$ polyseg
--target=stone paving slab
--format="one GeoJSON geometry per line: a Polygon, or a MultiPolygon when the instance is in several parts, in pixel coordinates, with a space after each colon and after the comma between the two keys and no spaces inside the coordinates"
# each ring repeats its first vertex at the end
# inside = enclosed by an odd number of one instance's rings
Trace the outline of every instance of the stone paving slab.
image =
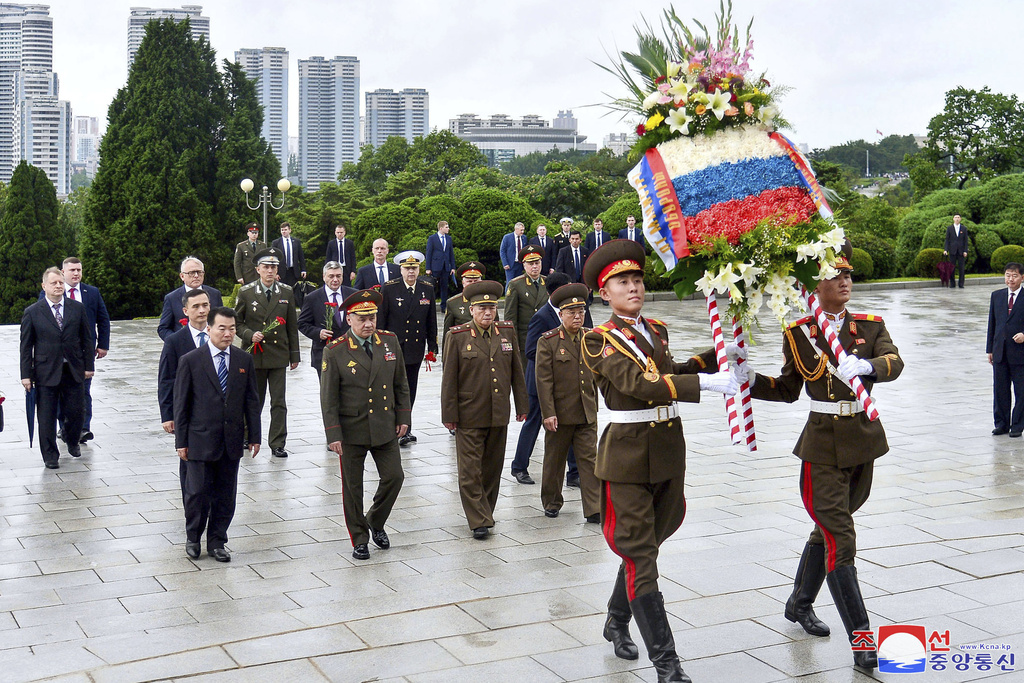
{"type": "MultiPolygon", "coordinates": [[[[355,562],[344,523],[338,460],[323,447],[316,374],[307,362],[288,376],[290,457],[245,459],[240,470],[237,514],[230,531],[231,565],[186,558],[174,441],[160,429],[155,393],[156,366],[161,346],[154,320],[114,322],[111,355],[100,361],[93,386],[96,440],[83,447],[82,459],[61,458],[61,470],[47,471],[27,439],[17,364],[18,326],[0,326],[0,386],[8,397],[0,450],[0,681],[177,681],[195,683],[282,681],[654,681],[646,656],[633,663],[616,659],[601,636],[602,617],[617,563],[597,528],[583,521],[578,490],[568,489],[562,516],[551,521],[542,515],[538,489],[503,476],[494,533],[485,543],[471,540],[458,497],[453,440],[438,421],[439,368],[423,373],[413,419],[419,442],[403,451],[406,482],[388,526],[393,548],[355,562]]],[[[892,451],[876,464],[873,495],[858,514],[859,569],[873,625],[910,622],[950,632],[953,644],[1006,643],[1024,663],[1024,442],[991,436],[991,372],[984,355],[988,294],[999,283],[983,282],[963,290],[874,288],[857,296],[854,311],[881,314],[908,365],[900,379],[875,390],[892,451]]],[[[797,494],[799,467],[791,450],[806,416],[806,404],[755,404],[759,450],[752,454],[728,444],[723,401],[706,395],[700,404],[682,406],[687,440],[688,519],[662,549],[660,582],[685,668],[695,681],[827,683],[894,679],[856,671],[827,590],[820,594],[816,609],[837,635],[815,639],[781,617],[799,554],[811,526],[797,494]]],[[[710,345],[703,302],[654,301],[644,311],[669,322],[673,352],[682,357],[710,345]]],[[[765,315],[750,354],[753,367],[773,375],[781,364],[778,324],[765,315]]],[[[994,674],[976,671],[929,673],[929,681],[976,681],[994,674]]],[[[539,476],[543,446],[537,445],[530,470],[539,476]]],[[[519,427],[511,424],[507,452],[512,458],[519,427]]],[[[368,498],[377,476],[371,468],[366,477],[368,498]]],[[[1019,672],[995,676],[999,680],[1022,680],[1019,672]]]]}

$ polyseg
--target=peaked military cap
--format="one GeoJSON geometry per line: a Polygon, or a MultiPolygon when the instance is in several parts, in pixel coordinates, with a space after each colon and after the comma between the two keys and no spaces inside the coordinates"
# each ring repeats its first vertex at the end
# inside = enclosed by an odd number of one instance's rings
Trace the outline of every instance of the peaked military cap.
{"type": "Polygon", "coordinates": [[[636,272],[643,273],[646,257],[643,245],[629,239],[615,239],[605,243],[589,256],[584,266],[583,273],[584,281],[592,290],[596,291],[600,289],[610,277],[627,272],[636,272]]]}
{"type": "Polygon", "coordinates": [[[472,304],[496,305],[498,300],[504,292],[504,287],[499,282],[488,280],[484,280],[468,284],[464,289],[463,296],[472,304]]]}

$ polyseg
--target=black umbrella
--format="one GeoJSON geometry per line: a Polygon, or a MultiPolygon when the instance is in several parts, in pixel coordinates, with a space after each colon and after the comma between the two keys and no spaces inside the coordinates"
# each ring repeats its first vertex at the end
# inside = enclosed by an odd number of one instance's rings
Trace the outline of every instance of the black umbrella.
{"type": "Polygon", "coordinates": [[[34,384],[31,389],[26,392],[26,409],[28,433],[31,448],[33,444],[35,425],[36,399],[36,389],[34,384]]]}

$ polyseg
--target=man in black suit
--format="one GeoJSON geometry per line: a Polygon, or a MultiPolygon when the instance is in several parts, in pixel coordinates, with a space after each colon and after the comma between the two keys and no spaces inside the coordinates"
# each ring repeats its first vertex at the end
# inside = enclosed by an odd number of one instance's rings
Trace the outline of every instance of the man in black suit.
{"type": "Polygon", "coordinates": [[[272,242],[272,246],[282,253],[280,277],[281,281],[294,288],[296,282],[306,279],[306,263],[301,241],[292,237],[290,224],[285,222],[280,225],[280,232],[281,236],[272,242]]]}
{"type": "Polygon", "coordinates": [[[323,268],[323,278],[325,285],[306,296],[298,317],[298,328],[301,333],[311,339],[311,364],[320,377],[322,370],[322,357],[324,348],[331,340],[341,337],[349,329],[345,314],[341,310],[341,305],[346,298],[357,290],[343,285],[344,277],[344,270],[341,264],[335,261],[327,261],[323,268]],[[331,330],[326,325],[328,318],[326,311],[328,303],[336,304],[331,320],[331,330]]]}
{"type": "Polygon", "coordinates": [[[592,252],[613,238],[608,233],[603,230],[603,221],[596,217],[593,222],[594,231],[587,233],[585,245],[588,252],[592,252]]]}
{"type": "Polygon", "coordinates": [[[344,285],[351,285],[356,279],[356,258],[354,245],[351,239],[346,238],[346,227],[340,224],[335,227],[335,239],[328,242],[326,252],[326,262],[334,261],[342,264],[343,274],[343,281],[344,285]]]}
{"type": "Polygon", "coordinates": [[[530,244],[538,245],[544,250],[542,259],[541,274],[547,276],[555,272],[554,266],[555,262],[555,252],[557,248],[552,238],[547,236],[547,229],[545,225],[541,224],[536,228],[537,235],[529,240],[530,244]]]}
{"type": "Polygon", "coordinates": [[[1006,287],[995,291],[991,295],[987,334],[986,351],[994,373],[994,423],[993,436],[1009,433],[1009,437],[1020,437],[1024,428],[1024,303],[1020,302],[1023,265],[1012,261],[1005,266],[1004,277],[1006,287]],[[1014,398],[1011,412],[1011,384],[1014,398]]]}
{"type": "Polygon", "coordinates": [[[627,239],[632,240],[646,247],[642,229],[636,227],[636,221],[635,216],[629,215],[626,220],[627,227],[620,230],[618,234],[618,239],[627,239]]]}
{"type": "Polygon", "coordinates": [[[207,532],[207,553],[218,562],[230,562],[230,554],[226,547],[227,531],[234,514],[239,463],[246,442],[253,458],[259,452],[261,439],[260,402],[256,389],[254,364],[251,355],[231,345],[235,335],[235,312],[229,308],[217,308],[209,316],[209,343],[180,358],[175,384],[173,416],[176,448],[180,459],[186,462],[184,509],[186,524],[186,554],[193,559],[198,559],[203,531],[207,532]]]}
{"type": "Polygon", "coordinates": [[[84,304],[64,297],[64,277],[60,269],[52,267],[44,272],[42,280],[44,298],[26,308],[21,321],[20,348],[20,366],[22,383],[27,392],[36,387],[40,447],[45,466],[49,469],[58,469],[59,452],[56,441],[57,403],[61,403],[65,420],[64,434],[70,456],[77,457],[81,455],[79,443],[84,417],[84,381],[94,375],[95,347],[84,304]]]}
{"type": "Polygon", "coordinates": [[[573,229],[570,233],[569,245],[560,251],[556,263],[555,270],[566,274],[571,282],[582,282],[584,266],[590,251],[581,246],[582,236],[578,230],[573,229]]]}
{"type": "Polygon", "coordinates": [[[386,282],[398,278],[401,274],[399,266],[388,262],[389,245],[387,241],[381,238],[374,241],[372,246],[373,262],[359,269],[353,286],[357,290],[367,289],[375,287],[382,287],[386,282]]]}
{"type": "Polygon", "coordinates": [[[205,272],[203,263],[197,257],[189,256],[182,261],[179,276],[183,282],[182,286],[171,291],[164,297],[163,308],[158,327],[158,333],[161,339],[165,341],[172,334],[183,327],[181,322],[184,305],[184,297],[189,291],[200,288],[206,292],[209,298],[210,308],[218,308],[223,305],[221,292],[215,288],[204,284],[205,272]]]}
{"type": "MultiPolygon", "coordinates": [[[[948,255],[955,266],[955,270],[958,274],[958,287],[963,289],[965,282],[965,265],[968,252],[968,236],[965,227],[961,225],[961,216],[957,213],[953,218],[953,224],[947,227],[944,245],[944,255],[948,255]]],[[[956,284],[952,275],[950,281],[950,288],[954,288],[956,284]]]]}
{"type": "MultiPolygon", "coordinates": [[[[377,316],[377,329],[386,330],[395,334],[401,347],[410,394],[410,405],[414,407],[420,367],[425,357],[428,361],[435,360],[438,351],[436,310],[433,285],[419,279],[420,265],[424,258],[422,253],[411,250],[397,255],[395,261],[401,266],[401,279],[389,282],[381,290],[382,300],[377,316]]],[[[406,446],[418,440],[412,435],[411,428],[399,440],[400,446],[406,446]]]]}
{"type": "Polygon", "coordinates": [[[432,277],[436,293],[440,295],[441,305],[441,312],[445,313],[449,290],[448,288],[449,282],[455,277],[455,263],[453,241],[449,234],[450,229],[447,221],[438,221],[436,233],[429,236],[427,241],[425,266],[427,275],[432,277]]]}

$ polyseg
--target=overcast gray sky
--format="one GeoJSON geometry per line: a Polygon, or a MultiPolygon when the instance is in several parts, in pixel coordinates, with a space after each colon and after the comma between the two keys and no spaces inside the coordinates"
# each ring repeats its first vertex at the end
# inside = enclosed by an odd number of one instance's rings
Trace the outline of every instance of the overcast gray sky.
{"type": "MultiPolygon", "coordinates": [[[[361,60],[361,89],[423,87],[430,92],[430,126],[444,129],[460,113],[524,115],[532,112],[550,120],[561,109],[572,108],[580,123],[580,132],[599,145],[605,133],[631,131],[638,122],[590,105],[606,102],[608,93],[623,95],[616,80],[591,62],[609,63],[606,53],[635,46],[634,25],[644,17],[655,21],[668,3],[655,0],[383,0],[341,1],[193,0],[211,20],[212,44],[221,60],[242,47],[284,46],[290,51],[289,125],[294,136],[298,129],[297,59],[313,56],[355,55],[361,60]]],[[[995,0],[954,1],[948,0],[736,0],[733,14],[743,28],[754,17],[755,70],[766,70],[770,81],[794,88],[780,104],[784,115],[794,124],[790,137],[815,149],[857,139],[877,140],[876,129],[888,134],[924,134],[930,117],[942,111],[944,92],[959,85],[1011,94],[1022,91],[1024,72],[1018,62],[1024,3],[995,0]]],[[[70,100],[75,115],[95,115],[104,121],[110,101],[126,79],[126,26],[130,7],[182,5],[110,0],[56,0],[49,3],[54,21],[54,68],[59,74],[62,99],[70,100]]],[[[678,13],[712,25],[719,0],[675,2],[678,13]]]]}

